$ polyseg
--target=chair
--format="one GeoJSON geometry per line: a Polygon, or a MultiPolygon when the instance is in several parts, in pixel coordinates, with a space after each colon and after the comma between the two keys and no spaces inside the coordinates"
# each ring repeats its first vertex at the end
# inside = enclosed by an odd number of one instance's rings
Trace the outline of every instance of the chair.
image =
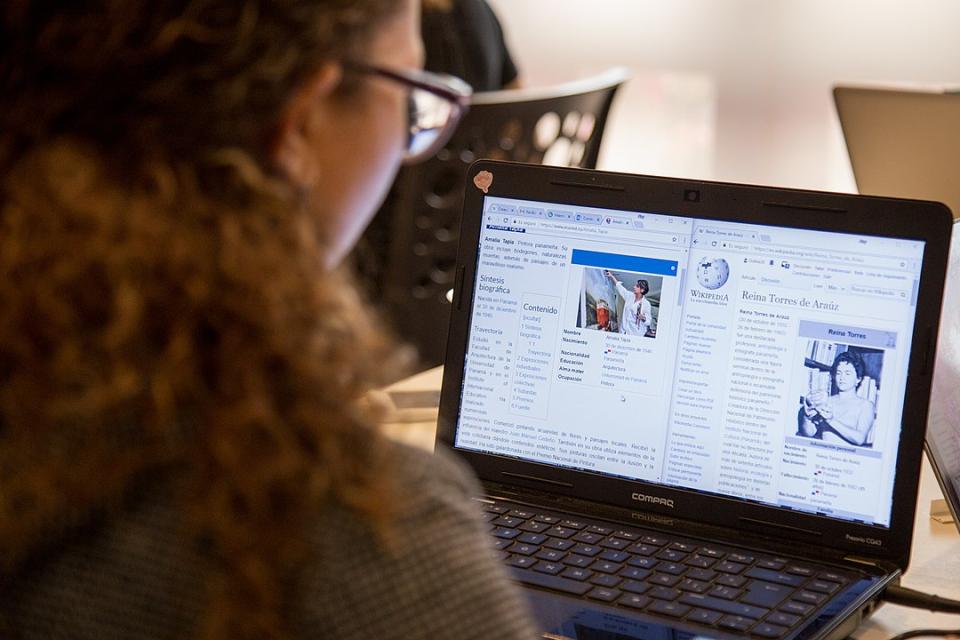
{"type": "Polygon", "coordinates": [[[614,96],[629,76],[624,69],[614,68],[594,77],[548,88],[497,91],[474,94],[469,110],[448,145],[428,162],[402,169],[386,202],[359,249],[361,279],[384,306],[399,335],[418,348],[422,369],[440,364],[444,357],[449,310],[448,294],[453,285],[466,171],[470,163],[481,158],[592,168],[596,166],[602,135],[614,96]]]}

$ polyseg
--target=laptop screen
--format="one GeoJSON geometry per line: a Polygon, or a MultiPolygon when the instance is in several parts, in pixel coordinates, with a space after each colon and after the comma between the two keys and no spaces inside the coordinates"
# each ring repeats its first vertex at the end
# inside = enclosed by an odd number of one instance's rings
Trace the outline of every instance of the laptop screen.
{"type": "Polygon", "coordinates": [[[909,356],[924,242],[489,197],[485,199],[455,447],[559,467],[701,491],[840,519],[889,526],[909,356]]]}

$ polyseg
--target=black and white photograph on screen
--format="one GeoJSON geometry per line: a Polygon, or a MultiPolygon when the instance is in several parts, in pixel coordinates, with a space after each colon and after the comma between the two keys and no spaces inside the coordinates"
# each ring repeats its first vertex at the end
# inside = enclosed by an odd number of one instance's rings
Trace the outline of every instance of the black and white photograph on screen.
{"type": "Polygon", "coordinates": [[[581,292],[581,298],[577,319],[577,327],[640,337],[656,338],[663,281],[663,276],[626,271],[597,268],[584,268],[581,292]]]}
{"type": "Polygon", "coordinates": [[[803,354],[801,386],[803,390],[797,415],[797,428],[796,435],[841,445],[873,448],[878,424],[877,409],[882,377],[884,350],[817,339],[807,339],[803,354]]]}

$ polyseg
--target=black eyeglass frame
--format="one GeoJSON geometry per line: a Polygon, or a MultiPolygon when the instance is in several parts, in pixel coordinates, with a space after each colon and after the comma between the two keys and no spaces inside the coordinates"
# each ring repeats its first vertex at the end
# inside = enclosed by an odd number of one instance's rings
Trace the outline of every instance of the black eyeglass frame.
{"type": "Polygon", "coordinates": [[[408,69],[392,69],[355,61],[341,61],[344,69],[354,72],[382,77],[409,87],[426,91],[443,99],[451,105],[451,113],[440,134],[430,145],[414,155],[408,155],[405,159],[405,163],[410,164],[421,161],[433,156],[446,144],[460,120],[469,108],[473,91],[469,84],[454,76],[422,70],[408,69]]]}

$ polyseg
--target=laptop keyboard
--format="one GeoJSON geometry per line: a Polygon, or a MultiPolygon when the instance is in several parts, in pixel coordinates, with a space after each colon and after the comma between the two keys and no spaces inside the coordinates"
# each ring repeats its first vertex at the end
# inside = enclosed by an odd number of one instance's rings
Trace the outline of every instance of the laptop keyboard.
{"type": "Polygon", "coordinates": [[[793,559],[739,550],[724,545],[704,544],[688,539],[618,527],[609,523],[594,522],[499,504],[485,504],[485,514],[497,547],[517,582],[644,612],[764,638],[786,637],[830,599],[856,577],[831,568],[793,559]]]}

